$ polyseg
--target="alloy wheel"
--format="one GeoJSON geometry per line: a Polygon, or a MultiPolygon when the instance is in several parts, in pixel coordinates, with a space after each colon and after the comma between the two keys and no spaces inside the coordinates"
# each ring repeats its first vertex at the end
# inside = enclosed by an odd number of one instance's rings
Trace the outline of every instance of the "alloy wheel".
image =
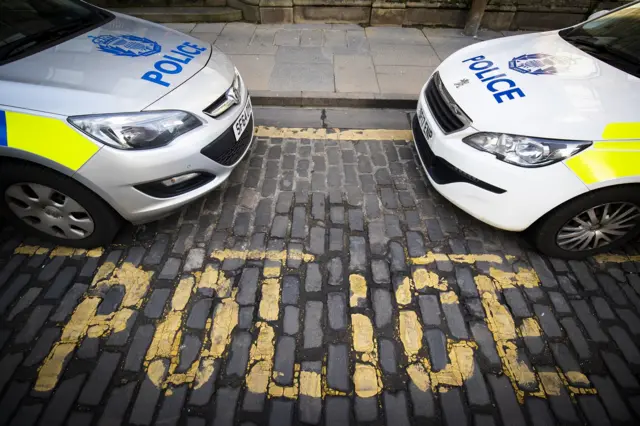
{"type": "Polygon", "coordinates": [[[636,227],[640,219],[640,208],[634,204],[626,202],[611,202],[587,209],[571,219],[561,228],[557,235],[556,240],[559,247],[568,251],[584,251],[596,249],[610,244],[623,237],[636,227]]]}

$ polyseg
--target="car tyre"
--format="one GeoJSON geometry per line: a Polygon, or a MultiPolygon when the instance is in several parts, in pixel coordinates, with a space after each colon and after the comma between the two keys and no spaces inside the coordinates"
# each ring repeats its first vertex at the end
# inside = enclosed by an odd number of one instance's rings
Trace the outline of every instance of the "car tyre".
{"type": "Polygon", "coordinates": [[[546,215],[528,230],[529,237],[540,252],[552,257],[571,259],[579,259],[618,248],[629,242],[640,235],[640,187],[626,185],[592,191],[569,201],[558,207],[546,215]],[[592,240],[583,247],[590,235],[592,240]],[[612,241],[606,241],[602,236],[603,234],[612,241]],[[595,238],[599,238],[599,244],[594,244],[595,238]],[[576,248],[571,246],[577,243],[576,248]]]}
{"type": "Polygon", "coordinates": [[[93,248],[109,244],[115,236],[121,225],[122,220],[118,214],[98,196],[81,184],[71,178],[44,167],[28,163],[7,161],[0,164],[0,215],[5,217],[15,227],[25,232],[56,243],[60,245],[79,248],[93,248]]]}

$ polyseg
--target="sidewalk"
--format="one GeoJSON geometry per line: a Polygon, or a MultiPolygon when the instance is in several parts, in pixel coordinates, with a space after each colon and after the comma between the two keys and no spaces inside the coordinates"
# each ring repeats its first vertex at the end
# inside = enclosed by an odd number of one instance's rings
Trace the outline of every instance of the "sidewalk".
{"type": "Polygon", "coordinates": [[[256,104],[322,106],[380,106],[386,102],[413,100],[424,83],[441,61],[460,48],[482,41],[514,34],[513,32],[480,31],[478,38],[465,37],[460,29],[436,28],[362,27],[349,24],[301,24],[259,25],[246,23],[166,24],[171,27],[212,43],[228,55],[238,68],[250,89],[256,104]]]}

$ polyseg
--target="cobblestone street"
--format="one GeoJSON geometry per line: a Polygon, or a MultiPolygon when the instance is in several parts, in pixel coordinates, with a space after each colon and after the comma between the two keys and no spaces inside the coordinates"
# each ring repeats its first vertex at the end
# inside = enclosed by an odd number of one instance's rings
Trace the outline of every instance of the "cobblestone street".
{"type": "Polygon", "coordinates": [[[89,251],[46,246],[5,229],[0,232],[0,424],[16,425],[247,425],[282,426],[301,424],[338,426],[358,423],[400,426],[430,424],[465,425],[638,424],[640,420],[640,275],[640,257],[635,250],[569,262],[539,256],[517,235],[497,231],[464,214],[432,190],[418,165],[409,130],[301,130],[258,127],[252,152],[233,173],[227,185],[161,222],[124,230],[111,247],[89,251]]]}

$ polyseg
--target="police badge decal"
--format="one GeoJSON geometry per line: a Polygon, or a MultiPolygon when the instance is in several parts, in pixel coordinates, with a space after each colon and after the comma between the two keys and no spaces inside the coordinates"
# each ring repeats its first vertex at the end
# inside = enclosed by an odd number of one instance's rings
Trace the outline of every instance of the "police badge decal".
{"type": "Polygon", "coordinates": [[[161,46],[156,42],[145,38],[132,35],[101,35],[99,36],[89,36],[93,43],[97,45],[99,50],[108,53],[118,56],[134,57],[145,56],[150,56],[161,52],[161,46]]]}

